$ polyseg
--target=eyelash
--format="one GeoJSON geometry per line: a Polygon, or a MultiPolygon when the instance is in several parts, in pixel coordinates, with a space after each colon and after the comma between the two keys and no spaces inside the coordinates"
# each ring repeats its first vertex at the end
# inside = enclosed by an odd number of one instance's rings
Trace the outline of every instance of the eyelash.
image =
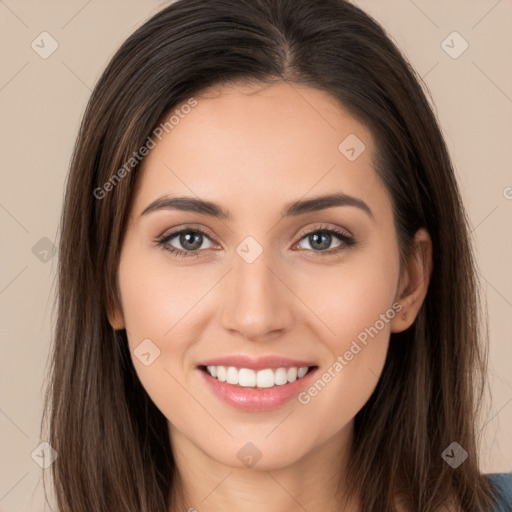
{"type": "MultiPolygon", "coordinates": [[[[348,249],[356,244],[355,239],[343,231],[334,228],[330,228],[322,225],[321,227],[304,233],[297,243],[312,234],[333,234],[342,242],[339,246],[332,250],[326,251],[320,251],[306,250],[317,253],[320,256],[333,256],[344,250],[348,249]]],[[[194,257],[199,257],[202,250],[188,251],[180,250],[168,245],[168,242],[182,233],[189,233],[200,234],[205,237],[210,238],[208,234],[202,230],[197,228],[185,228],[170,233],[161,237],[156,240],[156,245],[169,252],[174,256],[179,258],[194,257]]]]}

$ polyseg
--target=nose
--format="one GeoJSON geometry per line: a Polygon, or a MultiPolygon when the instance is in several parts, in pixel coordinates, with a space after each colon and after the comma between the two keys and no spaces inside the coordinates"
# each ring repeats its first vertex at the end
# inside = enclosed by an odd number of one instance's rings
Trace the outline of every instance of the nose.
{"type": "Polygon", "coordinates": [[[222,292],[227,295],[220,300],[222,305],[221,320],[223,328],[250,341],[269,341],[281,336],[290,329],[294,318],[293,309],[293,294],[287,286],[285,276],[276,271],[264,252],[251,264],[234,254],[234,266],[228,276],[222,292]]]}

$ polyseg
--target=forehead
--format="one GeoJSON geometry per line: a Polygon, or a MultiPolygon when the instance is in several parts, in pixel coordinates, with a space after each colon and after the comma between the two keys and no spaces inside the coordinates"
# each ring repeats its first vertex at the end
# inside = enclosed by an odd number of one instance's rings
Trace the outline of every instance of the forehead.
{"type": "Polygon", "coordinates": [[[275,84],[255,85],[234,84],[210,88],[195,96],[196,106],[182,110],[179,104],[166,118],[175,113],[174,124],[144,159],[141,165],[135,210],[140,212],[146,203],[163,194],[188,194],[218,202],[229,202],[234,209],[255,211],[263,206],[275,205],[277,209],[283,204],[306,196],[337,192],[356,195],[368,202],[378,201],[385,192],[373,166],[374,141],[368,128],[353,117],[332,97],[325,92],[302,85],[279,82],[275,84]]]}

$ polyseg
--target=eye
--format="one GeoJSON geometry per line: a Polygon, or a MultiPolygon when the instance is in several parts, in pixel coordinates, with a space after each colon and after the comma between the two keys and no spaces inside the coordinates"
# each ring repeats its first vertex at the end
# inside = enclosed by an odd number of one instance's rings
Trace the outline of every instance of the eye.
{"type": "Polygon", "coordinates": [[[305,234],[301,239],[306,241],[309,246],[305,249],[318,253],[320,255],[332,255],[352,246],[356,243],[352,236],[347,233],[337,229],[325,227],[320,227],[305,234]],[[338,239],[338,244],[331,250],[323,250],[329,248],[334,240],[332,239],[338,239]]]}
{"type": "MultiPolygon", "coordinates": [[[[204,231],[197,229],[186,228],[166,235],[163,237],[157,240],[157,245],[172,253],[178,257],[192,257],[199,256],[201,247],[207,238],[209,241],[209,237],[204,231]],[[176,243],[182,247],[174,247],[170,242],[176,238],[176,243]]],[[[211,248],[213,245],[210,241],[210,245],[203,249],[211,248]]]]}
{"type": "MultiPolygon", "coordinates": [[[[208,234],[202,230],[195,228],[185,228],[173,232],[162,237],[156,240],[157,245],[177,257],[195,257],[200,256],[203,250],[212,248],[214,246],[208,234]],[[203,247],[204,241],[209,241],[209,245],[203,247]]],[[[294,247],[299,246],[301,241],[305,240],[309,246],[304,248],[321,256],[326,256],[336,254],[352,246],[357,242],[346,232],[336,229],[323,226],[305,233],[294,247]],[[329,248],[332,242],[338,240],[338,244],[332,250],[323,250],[329,248]]]]}

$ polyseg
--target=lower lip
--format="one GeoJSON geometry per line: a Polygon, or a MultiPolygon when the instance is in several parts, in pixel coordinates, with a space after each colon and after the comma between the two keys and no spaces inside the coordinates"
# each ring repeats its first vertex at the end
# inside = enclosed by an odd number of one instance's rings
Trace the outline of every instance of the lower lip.
{"type": "Polygon", "coordinates": [[[282,385],[276,385],[271,388],[265,388],[243,387],[222,382],[208,374],[205,370],[199,369],[206,383],[213,392],[222,400],[226,403],[236,408],[243,410],[256,412],[269,410],[277,408],[297,397],[300,392],[308,385],[317,368],[313,368],[305,376],[290,383],[282,385]]]}

